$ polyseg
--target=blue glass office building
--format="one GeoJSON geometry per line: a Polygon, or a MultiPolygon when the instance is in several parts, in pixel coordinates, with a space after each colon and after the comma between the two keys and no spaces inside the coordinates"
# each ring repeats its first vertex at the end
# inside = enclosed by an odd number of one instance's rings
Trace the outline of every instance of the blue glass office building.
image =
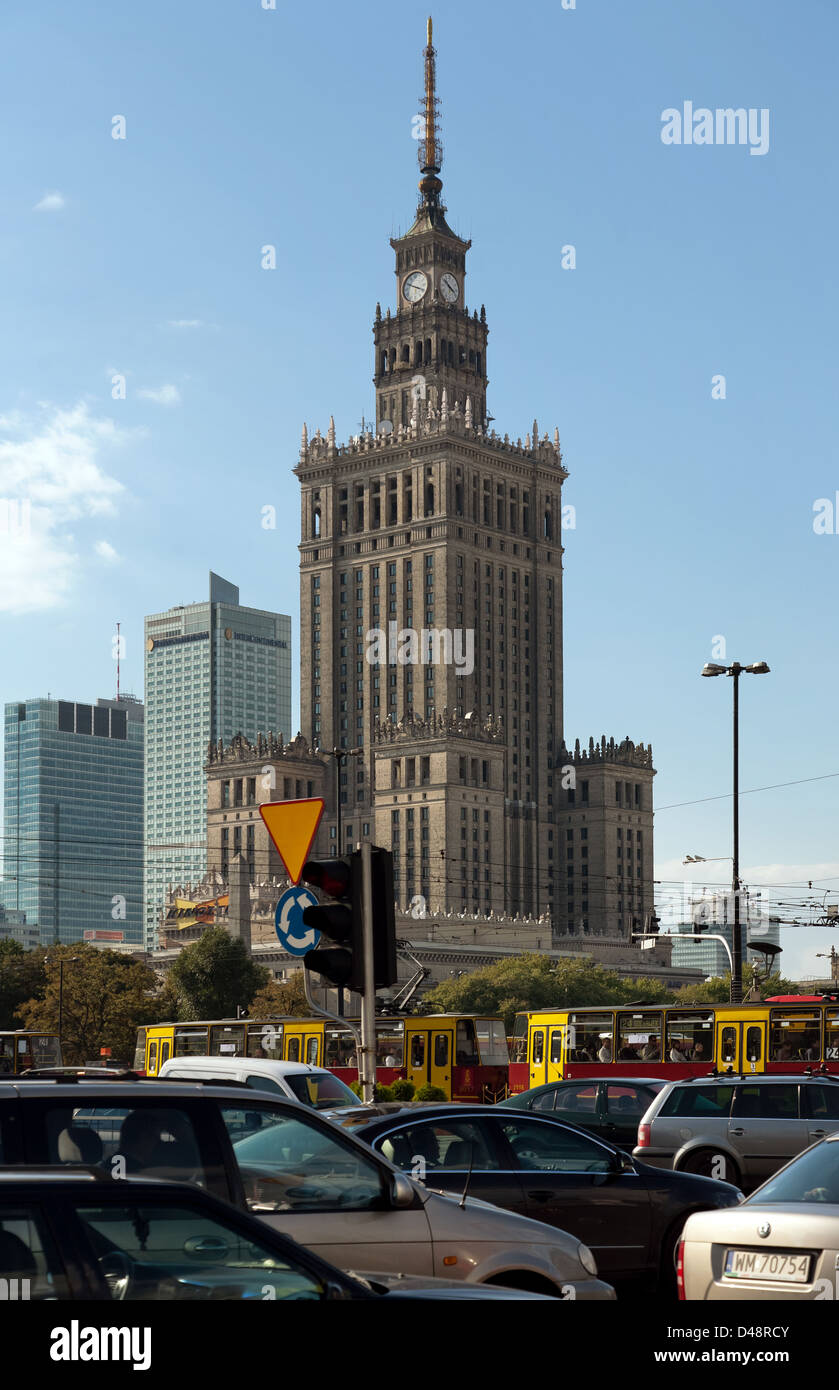
{"type": "Polygon", "coordinates": [[[82,941],[141,943],[143,938],[143,704],[129,697],[119,701],[100,699],[95,705],[52,699],[37,699],[5,705],[4,848],[2,898],[6,909],[25,912],[28,924],[38,924],[41,945],[82,941]]]}

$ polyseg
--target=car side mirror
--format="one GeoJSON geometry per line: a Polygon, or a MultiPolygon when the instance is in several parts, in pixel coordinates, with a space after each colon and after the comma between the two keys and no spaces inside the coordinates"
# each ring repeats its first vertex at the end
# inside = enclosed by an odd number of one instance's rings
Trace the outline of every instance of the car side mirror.
{"type": "Polygon", "coordinates": [[[390,1196],[392,1208],[402,1209],[412,1207],[416,1200],[416,1192],[410,1180],[401,1173],[396,1173],[392,1177],[390,1196]]]}

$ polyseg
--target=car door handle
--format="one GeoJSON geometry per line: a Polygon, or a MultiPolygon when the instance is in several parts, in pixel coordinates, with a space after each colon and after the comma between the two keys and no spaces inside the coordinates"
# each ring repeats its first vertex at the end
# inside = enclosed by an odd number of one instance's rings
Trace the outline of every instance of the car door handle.
{"type": "Polygon", "coordinates": [[[743,1135],[745,1131],[741,1128],[735,1128],[730,1130],[730,1135],[739,1137],[743,1135]]]}
{"type": "Polygon", "coordinates": [[[548,1190],[532,1190],[527,1193],[528,1198],[534,1201],[541,1202],[547,1202],[551,1200],[554,1195],[552,1191],[548,1190]]]}
{"type": "Polygon", "coordinates": [[[825,1137],[826,1131],[822,1129],[815,1129],[810,1131],[811,1135],[817,1138],[825,1137]]]}

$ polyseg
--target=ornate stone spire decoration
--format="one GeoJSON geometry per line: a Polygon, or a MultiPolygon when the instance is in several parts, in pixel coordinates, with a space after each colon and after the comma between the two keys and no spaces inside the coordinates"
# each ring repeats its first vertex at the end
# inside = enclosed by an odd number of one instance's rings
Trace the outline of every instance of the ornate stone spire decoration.
{"type": "Polygon", "coordinates": [[[425,90],[422,104],[424,119],[423,138],[419,141],[418,157],[422,177],[419,184],[424,206],[435,211],[439,207],[442,182],[439,176],[442,163],[442,145],[439,139],[438,124],[438,112],[439,100],[436,96],[436,82],[435,51],[432,44],[432,20],[429,16],[427,24],[427,45],[424,51],[425,65],[425,90]]]}
{"type": "Polygon", "coordinates": [[[472,401],[471,396],[467,396],[465,411],[465,427],[470,430],[473,426],[473,418],[472,401]]]}
{"type": "Polygon", "coordinates": [[[443,424],[447,423],[449,418],[448,397],[447,389],[444,387],[442,391],[441,402],[440,419],[443,424]]]}
{"type": "Polygon", "coordinates": [[[336,436],[334,416],[330,415],[330,419],[327,437],[327,445],[329,453],[334,453],[336,445],[336,436]]]}
{"type": "Polygon", "coordinates": [[[300,456],[301,460],[305,460],[308,453],[308,432],[306,423],[304,422],[302,429],[300,456]]]}

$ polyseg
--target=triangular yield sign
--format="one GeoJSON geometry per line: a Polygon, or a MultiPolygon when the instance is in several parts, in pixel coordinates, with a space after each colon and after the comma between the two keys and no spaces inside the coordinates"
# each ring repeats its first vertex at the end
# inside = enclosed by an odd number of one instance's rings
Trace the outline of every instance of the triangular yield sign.
{"type": "Polygon", "coordinates": [[[258,808],[270,836],[282,859],[292,884],[298,883],[324,810],[324,801],[321,797],[264,804],[258,808]]]}

